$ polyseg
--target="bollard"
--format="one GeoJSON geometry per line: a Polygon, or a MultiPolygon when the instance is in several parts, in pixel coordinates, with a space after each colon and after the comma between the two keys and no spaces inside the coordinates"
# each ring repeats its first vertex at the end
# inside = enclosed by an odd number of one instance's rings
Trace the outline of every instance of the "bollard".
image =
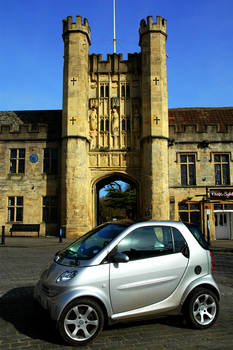
{"type": "Polygon", "coordinates": [[[59,243],[62,243],[62,228],[60,228],[59,237],[59,243]]]}
{"type": "Polygon", "coordinates": [[[2,226],[2,237],[1,244],[4,245],[5,245],[5,226],[2,226]]]}

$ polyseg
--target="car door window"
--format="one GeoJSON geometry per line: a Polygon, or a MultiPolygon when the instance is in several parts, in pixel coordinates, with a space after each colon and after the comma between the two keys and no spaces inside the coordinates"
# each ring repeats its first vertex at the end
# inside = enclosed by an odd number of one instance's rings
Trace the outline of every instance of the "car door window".
{"type": "Polygon", "coordinates": [[[138,228],[127,235],[118,245],[118,252],[127,254],[129,256],[130,260],[134,260],[152,257],[159,255],[168,254],[173,253],[173,242],[172,237],[171,228],[167,226],[147,226],[138,228]]]}
{"type": "Polygon", "coordinates": [[[175,251],[176,252],[182,252],[187,245],[187,244],[184,238],[180,232],[180,231],[175,228],[173,228],[174,245],[175,251]]]}

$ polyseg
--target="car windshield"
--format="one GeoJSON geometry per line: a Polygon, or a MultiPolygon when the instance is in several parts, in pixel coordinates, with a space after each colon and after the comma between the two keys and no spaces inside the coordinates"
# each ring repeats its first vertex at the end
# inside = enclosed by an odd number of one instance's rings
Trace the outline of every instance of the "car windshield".
{"type": "Polygon", "coordinates": [[[204,235],[201,231],[197,225],[188,223],[185,223],[185,224],[188,228],[199,243],[204,249],[209,249],[209,245],[205,239],[204,235]]]}
{"type": "Polygon", "coordinates": [[[55,261],[61,264],[76,265],[78,264],[78,260],[87,260],[92,258],[113,240],[120,233],[129,225],[121,224],[109,224],[105,224],[97,227],[84,235],[77,240],[63,251],[59,252],[55,258],[55,261]],[[73,260],[69,262],[66,262],[67,259],[73,260]]]}

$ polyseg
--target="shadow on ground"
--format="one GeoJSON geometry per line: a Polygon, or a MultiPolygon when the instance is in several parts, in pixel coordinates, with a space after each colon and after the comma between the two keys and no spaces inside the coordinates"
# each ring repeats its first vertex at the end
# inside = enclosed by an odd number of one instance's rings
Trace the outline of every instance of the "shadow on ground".
{"type": "Polygon", "coordinates": [[[0,318],[14,325],[15,329],[21,334],[23,334],[33,339],[38,339],[55,344],[62,344],[62,341],[57,333],[55,324],[51,320],[46,312],[41,310],[37,310],[34,305],[33,298],[33,293],[34,287],[18,287],[20,288],[15,288],[9,291],[0,298],[0,318]]]}
{"type": "MultiPolygon", "coordinates": [[[[55,322],[51,321],[48,313],[38,309],[34,306],[33,297],[33,291],[34,287],[23,287],[15,288],[9,291],[0,298],[0,318],[13,325],[19,333],[31,338],[58,345],[66,345],[60,337],[56,328],[55,322]]],[[[124,334],[125,330],[130,336],[130,332],[138,328],[142,330],[144,327],[163,326],[168,326],[182,329],[186,327],[181,316],[171,316],[169,317],[162,317],[154,319],[135,321],[119,323],[106,327],[100,338],[100,342],[102,343],[108,342],[108,338],[116,335],[121,338],[121,330],[124,334]]]]}

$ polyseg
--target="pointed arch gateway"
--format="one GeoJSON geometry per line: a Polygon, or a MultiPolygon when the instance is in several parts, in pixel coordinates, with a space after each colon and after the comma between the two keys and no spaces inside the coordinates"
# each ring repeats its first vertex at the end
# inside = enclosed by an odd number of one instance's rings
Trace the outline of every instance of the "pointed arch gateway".
{"type": "Polygon", "coordinates": [[[95,220],[94,225],[98,225],[102,223],[110,220],[127,218],[132,219],[136,219],[139,215],[139,186],[138,182],[127,175],[120,173],[114,173],[103,177],[95,182],[94,187],[94,194],[95,198],[94,205],[94,213],[95,220]],[[109,188],[117,189],[112,191],[117,195],[117,199],[114,198],[115,202],[111,203],[111,196],[108,191],[109,188]]]}

